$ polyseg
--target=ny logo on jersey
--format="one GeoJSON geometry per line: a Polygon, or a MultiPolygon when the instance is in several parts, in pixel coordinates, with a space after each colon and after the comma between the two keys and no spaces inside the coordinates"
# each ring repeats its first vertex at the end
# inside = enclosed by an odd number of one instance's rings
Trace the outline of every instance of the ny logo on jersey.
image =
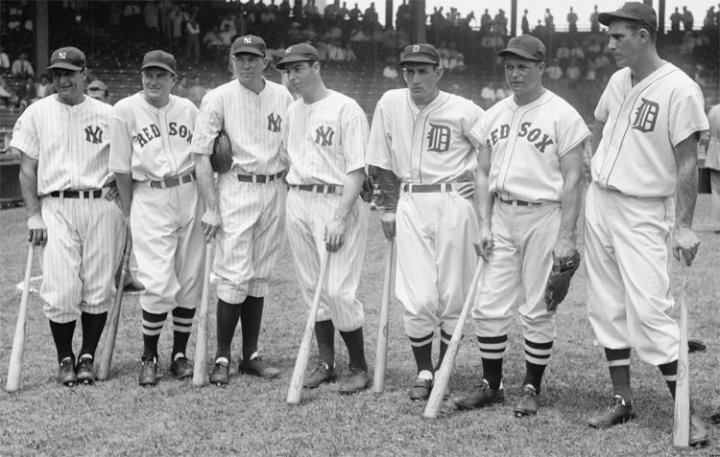
{"type": "Polygon", "coordinates": [[[86,137],[86,141],[93,144],[98,144],[102,143],[103,131],[99,126],[93,126],[88,125],[85,129],[86,137]]]}
{"type": "Polygon", "coordinates": [[[272,113],[268,115],[268,125],[267,129],[272,132],[280,132],[281,128],[281,124],[282,120],[281,116],[274,113],[272,113]]]}
{"type": "Polygon", "coordinates": [[[642,103],[637,109],[635,113],[635,118],[632,127],[642,132],[650,132],[654,130],[659,110],[659,104],[641,97],[642,103]]]}
{"type": "Polygon", "coordinates": [[[444,152],[448,151],[450,143],[450,128],[445,126],[430,123],[431,129],[427,135],[428,143],[427,151],[444,152]]]}
{"type": "Polygon", "coordinates": [[[316,129],[316,134],[315,143],[324,146],[332,146],[335,132],[331,127],[327,126],[322,126],[316,129]]]}

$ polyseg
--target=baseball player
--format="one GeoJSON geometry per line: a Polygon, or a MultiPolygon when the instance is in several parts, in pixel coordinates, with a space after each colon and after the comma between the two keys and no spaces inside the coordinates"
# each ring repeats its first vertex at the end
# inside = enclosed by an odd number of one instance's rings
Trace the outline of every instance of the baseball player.
{"type": "Polygon", "coordinates": [[[711,223],[715,234],[720,234],[720,105],[715,105],[710,110],[707,115],[710,131],[710,137],[707,146],[707,153],[704,166],[710,172],[711,198],[711,223]]]}
{"type": "Polygon", "coordinates": [[[438,83],[443,75],[439,53],[433,45],[421,43],[407,46],[403,51],[400,61],[408,88],[387,91],[376,105],[368,146],[367,163],[378,168],[378,179],[386,203],[381,222],[386,237],[391,238],[396,235],[397,259],[396,297],[404,305],[404,325],[417,366],[417,377],[409,392],[411,400],[427,400],[431,389],[435,370],[432,360],[432,345],[435,332],[440,329],[439,367],[458,320],[465,299],[469,291],[477,261],[473,246],[478,236],[478,222],[470,198],[473,194],[475,168],[477,164],[477,150],[469,135],[471,128],[482,116],[484,111],[469,100],[438,90],[438,83]]]}
{"type": "Polygon", "coordinates": [[[543,373],[550,357],[556,332],[553,310],[545,301],[546,285],[554,263],[560,264],[576,255],[576,226],[581,206],[583,149],[590,132],[578,112],[564,100],[542,86],[542,75],[545,68],[545,45],[531,34],[512,38],[498,56],[504,59],[506,81],[513,94],[493,106],[473,129],[473,134],[481,144],[478,175],[478,200],[492,199],[493,203],[478,208],[482,222],[480,245],[487,260],[481,275],[473,315],[483,368],[483,378],[479,390],[457,400],[458,409],[473,409],[504,402],[503,361],[508,344],[508,333],[513,321],[513,309],[516,305],[523,332],[526,370],[520,399],[513,410],[518,417],[536,414],[543,373]]]}
{"type": "Polygon", "coordinates": [[[322,80],[318,50],[303,42],[287,48],[277,67],[287,72],[291,86],[301,97],[290,105],[286,117],[287,126],[283,143],[291,165],[287,178],[290,187],[286,207],[287,232],[303,297],[309,307],[319,279],[320,263],[326,249],[330,251],[327,280],[324,285],[315,327],[320,359],[319,365],[305,380],[304,387],[313,388],[335,379],[334,331],[336,326],[349,351],[349,373],[339,386],[340,393],[353,393],[365,389],[370,382],[365,358],[363,332],[364,314],[362,304],[354,298],[360,278],[366,241],[368,212],[367,205],[358,198],[365,178],[365,148],[367,143],[368,123],[365,114],[356,102],[343,94],[327,89],[322,80]]]}
{"type": "MultiPolygon", "coordinates": [[[[630,384],[630,352],[633,347],[643,361],[658,366],[673,396],[677,374],[679,343],[679,327],[669,313],[673,305],[668,270],[669,250],[666,242],[670,236],[670,246],[676,259],[691,265],[700,242],[691,229],[697,193],[697,144],[700,133],[709,128],[703,107],[703,96],[698,86],[681,70],[658,57],[656,46],[657,17],[654,9],[639,2],[627,2],[617,11],[599,14],[600,23],[609,26],[609,49],[621,68],[610,79],[595,109],[599,144],[591,162],[592,183],[587,191],[585,203],[585,250],[588,279],[588,315],[597,339],[605,351],[615,395],[611,410],[588,419],[589,425],[600,428],[624,422],[634,417],[630,384]]],[[[692,412],[690,420],[690,445],[700,445],[708,441],[708,433],[700,417],[692,412]]]]}
{"type": "Polygon", "coordinates": [[[40,293],[58,354],[58,382],[68,386],[93,382],[96,376],[93,366],[94,354],[103,329],[114,290],[113,277],[120,263],[125,236],[125,228],[119,205],[106,197],[114,180],[108,168],[109,148],[108,122],[111,106],[83,95],[87,74],[85,53],[74,47],[62,47],[52,53],[49,67],[56,93],[31,104],[16,121],[10,147],[21,156],[20,184],[28,215],[29,240],[35,245],[44,246],[42,258],[43,280],[40,293]],[[72,347],[73,334],[78,317],[81,321],[83,339],[77,365],[72,347]]]}
{"type": "Polygon", "coordinates": [[[145,386],[157,385],[158,340],[168,312],[172,312],[174,337],[170,369],[171,374],[180,379],[191,377],[194,370],[185,355],[196,306],[201,298],[205,249],[200,217],[202,206],[198,195],[190,146],[198,109],[187,99],[169,94],[176,79],[176,62],[174,56],[161,50],[154,50],[145,54],[141,68],[143,91],[120,100],[114,107],[110,119],[110,168],[115,174],[124,214],[129,223],[133,238],[133,252],[138,262],[138,279],[145,287],[140,299],[144,347],[138,384],[145,386]]]}
{"type": "Polygon", "coordinates": [[[218,277],[217,294],[217,344],[216,363],[210,378],[211,383],[221,385],[228,384],[232,341],[237,322],[241,321],[243,343],[239,371],[266,378],[276,378],[281,371],[265,364],[258,353],[258,341],[264,304],[270,274],[275,266],[284,238],[284,211],[287,191],[283,179],[287,165],[281,154],[283,119],[293,97],[284,86],[266,80],[262,74],[269,61],[264,40],[258,36],[246,35],[236,39],[231,48],[236,79],[209,92],[203,99],[193,139],[192,148],[199,184],[207,209],[202,219],[203,228],[208,238],[217,234],[218,239],[214,270],[218,277]],[[213,141],[221,130],[227,133],[232,145],[232,166],[229,172],[220,174],[216,189],[209,158],[213,150],[213,141]]]}

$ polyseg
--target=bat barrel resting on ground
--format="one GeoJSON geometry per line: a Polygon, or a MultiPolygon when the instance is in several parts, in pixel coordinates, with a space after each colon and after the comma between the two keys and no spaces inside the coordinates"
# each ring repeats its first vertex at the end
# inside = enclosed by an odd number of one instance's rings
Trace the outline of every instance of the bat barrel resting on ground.
{"type": "Polygon", "coordinates": [[[203,285],[201,300],[198,316],[195,357],[193,376],[193,385],[200,387],[204,385],[206,381],[207,361],[207,315],[209,304],[210,276],[212,251],[212,242],[206,245],[203,285]]]}
{"type": "Polygon", "coordinates": [[[680,312],[680,319],[679,323],[680,331],[679,352],[678,359],[674,414],[673,435],[673,446],[683,448],[689,446],[689,426],[690,416],[689,393],[688,337],[687,334],[687,327],[688,315],[686,302],[687,284],[688,280],[687,269],[682,259],[682,287],[679,298],[680,312]]]}
{"type": "Polygon", "coordinates": [[[385,384],[385,375],[387,364],[388,336],[389,328],[389,306],[392,289],[393,270],[395,254],[395,245],[393,237],[388,244],[386,258],[384,284],[382,300],[380,311],[380,317],[377,344],[373,388],[374,392],[380,394],[384,392],[385,384]]]}
{"type": "Polygon", "coordinates": [[[33,258],[33,246],[31,242],[28,249],[23,288],[12,349],[10,358],[6,388],[7,392],[15,392],[20,388],[21,382],[21,372],[23,359],[26,334],[26,326],[27,318],[30,282],[33,258]]]}

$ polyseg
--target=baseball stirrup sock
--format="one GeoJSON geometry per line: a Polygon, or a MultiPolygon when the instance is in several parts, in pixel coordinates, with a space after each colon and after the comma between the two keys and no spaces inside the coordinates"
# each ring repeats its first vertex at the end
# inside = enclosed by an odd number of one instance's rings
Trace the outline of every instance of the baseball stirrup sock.
{"type": "Polygon", "coordinates": [[[58,355],[58,363],[67,357],[72,357],[74,360],[74,355],[72,349],[72,341],[76,323],[76,321],[72,321],[67,323],[58,323],[50,320],[49,322],[52,334],[56,347],[58,355]]]}
{"type": "Polygon", "coordinates": [[[621,349],[611,349],[605,348],[605,353],[614,390],[615,395],[619,395],[627,402],[632,402],[632,393],[630,383],[630,358],[631,348],[621,349]]]}
{"type": "Polygon", "coordinates": [[[242,330],[242,348],[243,360],[248,361],[257,350],[262,318],[264,302],[264,297],[257,297],[247,296],[246,300],[240,306],[240,315],[242,330]]]}
{"type": "Polygon", "coordinates": [[[677,377],[678,361],[676,360],[671,362],[664,364],[658,366],[669,389],[673,398],[675,398],[676,387],[677,377]]]}
{"type": "Polygon", "coordinates": [[[418,374],[419,373],[425,370],[430,372],[434,372],[432,361],[432,344],[434,333],[429,334],[420,338],[409,337],[412,350],[416,362],[418,374]]]}
{"type": "Polygon", "coordinates": [[[347,332],[340,332],[340,334],[347,346],[350,360],[350,367],[363,370],[367,370],[367,365],[365,357],[363,328],[361,327],[353,331],[347,332]]]}
{"type": "Polygon", "coordinates": [[[452,338],[452,335],[445,333],[441,328],[440,333],[440,344],[438,362],[436,366],[436,370],[437,372],[440,368],[444,359],[448,346],[452,338]]]}
{"type": "Polygon", "coordinates": [[[217,343],[216,360],[224,356],[228,361],[231,360],[231,346],[237,324],[240,318],[241,312],[240,304],[231,304],[218,298],[216,317],[217,343]]]}
{"type": "Polygon", "coordinates": [[[173,348],[172,352],[173,360],[177,354],[186,352],[187,343],[189,339],[192,327],[193,319],[195,313],[195,309],[180,308],[176,308],[172,311],[173,321],[173,348]]]}
{"type": "Polygon", "coordinates": [[[81,323],[83,334],[82,346],[79,355],[89,354],[94,357],[107,317],[107,312],[96,314],[92,314],[83,312],[81,315],[81,323]]]}
{"type": "Polygon", "coordinates": [[[483,377],[492,389],[500,389],[503,373],[503,360],[508,344],[508,335],[501,335],[499,336],[478,336],[477,338],[480,351],[483,369],[483,377]]]}
{"type": "Polygon", "coordinates": [[[157,358],[158,354],[158,350],[157,349],[159,337],[165,320],[167,316],[167,313],[156,314],[143,310],[142,313],[142,324],[144,347],[142,359],[148,359],[157,358]]]}
{"type": "Polygon", "coordinates": [[[331,320],[327,320],[323,321],[315,322],[315,334],[318,347],[319,355],[320,360],[327,364],[330,368],[334,367],[335,361],[334,345],[335,333],[335,327],[331,320]]]}
{"type": "Polygon", "coordinates": [[[539,393],[543,374],[549,360],[552,351],[553,341],[542,343],[533,342],[525,338],[526,375],[522,385],[530,384],[535,388],[537,393],[539,393]]]}

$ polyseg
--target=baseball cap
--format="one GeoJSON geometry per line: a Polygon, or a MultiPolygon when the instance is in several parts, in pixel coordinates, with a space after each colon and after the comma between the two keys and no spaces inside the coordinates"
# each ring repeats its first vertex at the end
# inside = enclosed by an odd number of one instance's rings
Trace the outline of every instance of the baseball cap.
{"type": "Polygon", "coordinates": [[[515,55],[527,60],[538,61],[544,61],[546,49],[541,40],[534,36],[525,34],[525,35],[518,36],[509,40],[506,48],[501,50],[497,54],[498,56],[503,57],[509,54],[515,55]]]}
{"type": "Polygon", "coordinates": [[[424,63],[438,65],[441,58],[438,51],[433,45],[425,43],[418,43],[406,46],[401,54],[400,64],[411,63],[424,63]]]}
{"type": "Polygon", "coordinates": [[[296,62],[313,61],[320,61],[319,53],[315,47],[305,43],[299,43],[286,48],[284,56],[275,66],[279,69],[283,69],[288,65],[296,62]]]}
{"type": "Polygon", "coordinates": [[[50,60],[50,66],[47,67],[47,70],[58,69],[64,69],[74,71],[80,71],[86,67],[86,57],[82,51],[75,47],[67,46],[69,47],[63,47],[56,50],[52,53],[50,60]]]}
{"type": "Polygon", "coordinates": [[[102,91],[106,92],[107,91],[107,87],[105,83],[104,83],[100,80],[93,80],[87,87],[88,92],[89,91],[102,91]]]}
{"type": "Polygon", "coordinates": [[[253,35],[244,35],[234,40],[231,49],[231,54],[235,55],[243,53],[256,55],[264,57],[266,52],[266,43],[261,37],[253,35]]]}
{"type": "Polygon", "coordinates": [[[626,2],[621,8],[613,12],[603,12],[598,15],[598,21],[602,24],[608,26],[613,19],[624,19],[638,21],[647,26],[653,31],[657,31],[657,17],[654,9],[651,7],[639,2],[626,2]]]}
{"type": "Polygon", "coordinates": [[[141,69],[142,70],[153,67],[160,68],[168,71],[174,75],[176,74],[176,61],[173,55],[161,50],[153,50],[146,53],[144,57],[141,69]]]}

